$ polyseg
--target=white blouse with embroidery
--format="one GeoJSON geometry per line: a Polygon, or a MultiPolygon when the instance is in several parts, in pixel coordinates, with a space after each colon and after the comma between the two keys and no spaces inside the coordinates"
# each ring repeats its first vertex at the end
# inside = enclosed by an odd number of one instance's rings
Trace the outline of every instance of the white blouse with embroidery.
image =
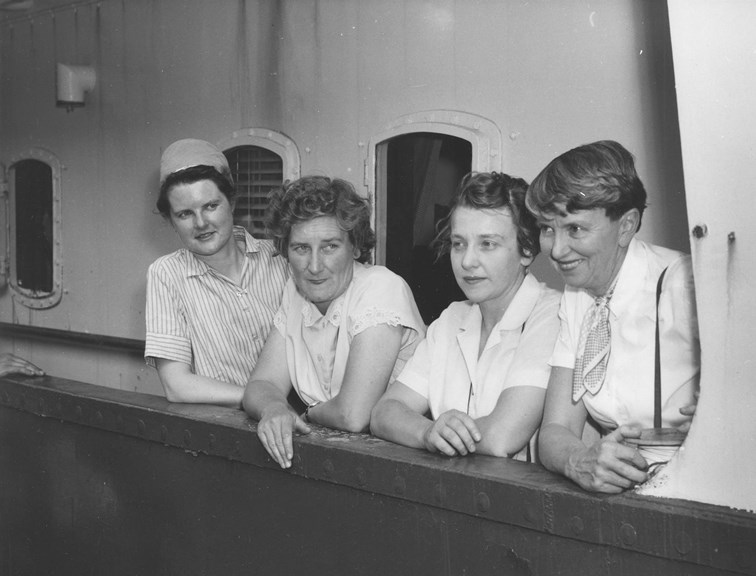
{"type": "Polygon", "coordinates": [[[342,384],[353,338],[365,330],[381,324],[403,327],[402,344],[389,381],[397,377],[425,333],[425,327],[416,305],[410,288],[403,279],[383,266],[371,266],[355,262],[353,278],[345,292],[332,302],[324,315],[298,292],[291,277],[284,290],[281,306],[274,318],[274,325],[284,337],[286,345],[286,360],[292,383],[302,401],[309,405],[329,400],[338,394],[342,384]]]}

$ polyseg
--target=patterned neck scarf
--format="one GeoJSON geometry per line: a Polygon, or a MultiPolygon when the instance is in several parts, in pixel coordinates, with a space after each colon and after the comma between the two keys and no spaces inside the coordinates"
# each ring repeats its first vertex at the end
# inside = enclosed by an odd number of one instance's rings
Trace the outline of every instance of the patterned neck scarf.
{"type": "Polygon", "coordinates": [[[611,330],[609,320],[609,303],[614,291],[614,285],[606,295],[595,298],[594,305],[587,311],[582,325],[579,350],[582,350],[582,355],[577,358],[573,374],[573,386],[572,390],[573,402],[578,402],[587,391],[594,395],[601,389],[605,379],[607,365],[611,347],[611,330]]]}

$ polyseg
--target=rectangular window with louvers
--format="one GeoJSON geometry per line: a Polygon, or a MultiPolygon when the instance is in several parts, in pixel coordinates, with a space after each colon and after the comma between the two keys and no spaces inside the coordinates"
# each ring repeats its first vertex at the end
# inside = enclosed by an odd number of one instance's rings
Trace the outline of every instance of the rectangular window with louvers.
{"type": "Polygon", "coordinates": [[[279,155],[265,148],[251,145],[245,145],[232,148],[224,152],[229,162],[236,190],[236,202],[234,212],[234,223],[243,226],[256,238],[267,238],[264,226],[264,215],[268,202],[268,197],[271,190],[280,187],[283,182],[283,160],[279,155]]]}

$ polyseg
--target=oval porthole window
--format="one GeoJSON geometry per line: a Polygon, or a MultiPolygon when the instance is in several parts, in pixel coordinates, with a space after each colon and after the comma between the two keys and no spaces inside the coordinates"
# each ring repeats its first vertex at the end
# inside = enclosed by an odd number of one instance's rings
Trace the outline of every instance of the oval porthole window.
{"type": "Polygon", "coordinates": [[[10,206],[9,233],[11,262],[10,271],[10,282],[15,300],[30,308],[39,309],[50,308],[61,300],[60,215],[60,164],[54,156],[46,151],[35,149],[13,160],[8,173],[10,206]]]}

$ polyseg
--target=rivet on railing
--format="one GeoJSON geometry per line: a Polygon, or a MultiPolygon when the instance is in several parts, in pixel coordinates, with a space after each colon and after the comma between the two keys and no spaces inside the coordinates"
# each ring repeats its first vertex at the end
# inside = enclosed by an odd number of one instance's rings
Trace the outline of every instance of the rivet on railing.
{"type": "Polygon", "coordinates": [[[447,494],[446,493],[446,488],[441,484],[435,484],[433,492],[434,500],[438,505],[445,503],[447,494]]]}
{"type": "Polygon", "coordinates": [[[620,538],[623,544],[629,546],[635,544],[637,540],[637,534],[635,528],[631,524],[627,523],[623,523],[620,527],[620,538]]]}
{"type": "Polygon", "coordinates": [[[583,519],[578,516],[573,516],[570,520],[570,526],[574,535],[579,535],[583,534],[585,528],[583,519]]]}
{"type": "Polygon", "coordinates": [[[486,513],[490,510],[491,504],[489,496],[485,492],[481,492],[477,494],[476,501],[476,506],[479,512],[486,513]]]}
{"type": "Polygon", "coordinates": [[[686,532],[681,532],[675,535],[674,542],[675,549],[682,555],[686,555],[692,551],[693,547],[693,543],[692,538],[686,532]]]}
{"type": "Polygon", "coordinates": [[[751,567],[751,562],[749,559],[749,554],[743,545],[741,545],[736,549],[735,554],[734,553],[737,566],[742,569],[747,569],[751,567]]]}
{"type": "Polygon", "coordinates": [[[400,495],[404,495],[406,491],[406,483],[403,477],[399,476],[395,476],[392,483],[392,487],[395,494],[400,495]]]}
{"type": "Polygon", "coordinates": [[[526,521],[531,525],[535,526],[538,520],[538,516],[537,507],[531,504],[525,504],[525,507],[523,515],[526,521]]]}

